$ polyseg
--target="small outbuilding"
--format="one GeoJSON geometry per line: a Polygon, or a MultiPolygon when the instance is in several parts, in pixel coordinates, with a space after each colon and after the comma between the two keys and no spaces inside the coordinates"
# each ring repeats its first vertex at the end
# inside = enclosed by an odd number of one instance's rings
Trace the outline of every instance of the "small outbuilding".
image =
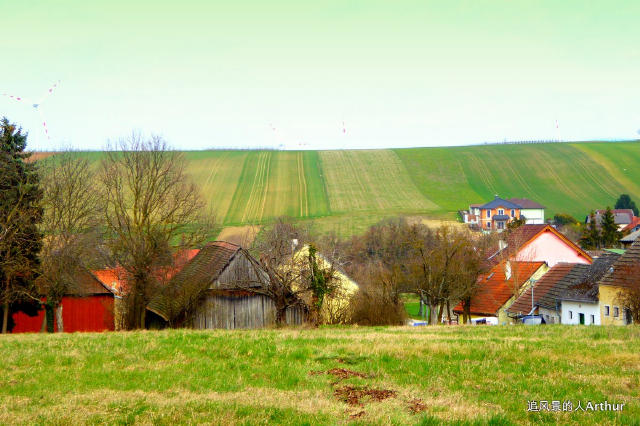
{"type": "MultiPolygon", "coordinates": [[[[97,332],[114,330],[114,292],[100,281],[92,272],[82,268],[76,275],[76,287],[62,298],[62,310],[63,328],[65,332],[97,332]]],[[[13,314],[14,327],[12,333],[36,332],[45,331],[45,312],[43,308],[36,316],[29,316],[21,312],[13,314]]],[[[58,330],[58,324],[54,320],[54,330],[58,330]]],[[[43,303],[47,301],[42,298],[43,303]]]]}
{"type": "MultiPolygon", "coordinates": [[[[150,302],[148,306],[148,327],[153,328],[161,328],[169,325],[191,327],[198,329],[246,329],[259,328],[275,325],[276,310],[274,302],[268,297],[259,293],[258,289],[268,281],[268,275],[257,266],[257,262],[248,251],[238,245],[222,241],[215,241],[202,248],[196,256],[192,258],[150,302]]],[[[306,311],[301,307],[290,307],[286,313],[287,324],[302,324],[306,319],[306,311]]]]}

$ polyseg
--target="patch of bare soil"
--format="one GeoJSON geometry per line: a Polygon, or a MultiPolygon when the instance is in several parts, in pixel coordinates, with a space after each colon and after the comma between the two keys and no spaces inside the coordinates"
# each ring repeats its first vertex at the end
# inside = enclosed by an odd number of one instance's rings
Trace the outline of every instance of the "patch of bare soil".
{"type": "Polygon", "coordinates": [[[363,410],[360,411],[355,413],[350,414],[349,417],[351,419],[357,419],[362,417],[367,413],[363,410]]]}
{"type": "Polygon", "coordinates": [[[350,405],[355,406],[363,406],[365,400],[368,402],[378,402],[390,398],[394,398],[398,395],[396,391],[385,389],[377,389],[366,386],[358,387],[347,385],[334,390],[334,394],[337,398],[350,405]]]}
{"type": "Polygon", "coordinates": [[[412,414],[417,414],[421,412],[426,410],[427,408],[426,404],[420,399],[415,399],[408,401],[408,407],[412,414]]]}

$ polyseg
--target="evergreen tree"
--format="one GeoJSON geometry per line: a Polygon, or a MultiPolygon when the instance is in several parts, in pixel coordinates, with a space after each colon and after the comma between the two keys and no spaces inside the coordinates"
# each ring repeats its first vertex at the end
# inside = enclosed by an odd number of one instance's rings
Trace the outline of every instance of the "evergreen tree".
{"type": "Polygon", "coordinates": [[[614,246],[621,237],[621,233],[618,229],[618,227],[615,222],[615,219],[610,207],[607,208],[602,218],[601,225],[601,237],[602,243],[604,247],[610,247],[614,246]]]}
{"type": "Polygon", "coordinates": [[[26,152],[27,134],[4,118],[0,122],[0,304],[2,327],[2,332],[6,333],[9,329],[10,311],[24,310],[24,304],[39,306],[39,298],[34,284],[39,268],[38,254],[42,244],[42,236],[38,229],[38,225],[42,217],[42,210],[40,206],[42,195],[39,185],[39,177],[34,163],[27,162],[31,154],[26,152]]]}
{"type": "Polygon", "coordinates": [[[588,225],[583,230],[582,236],[579,241],[581,246],[585,249],[595,249],[600,247],[601,237],[596,221],[596,217],[594,211],[591,211],[589,217],[589,221],[588,225]]]}
{"type": "Polygon", "coordinates": [[[638,208],[633,200],[631,200],[630,196],[627,194],[621,194],[617,201],[616,202],[614,208],[617,209],[629,209],[633,210],[635,216],[638,216],[639,212],[638,208]]]}

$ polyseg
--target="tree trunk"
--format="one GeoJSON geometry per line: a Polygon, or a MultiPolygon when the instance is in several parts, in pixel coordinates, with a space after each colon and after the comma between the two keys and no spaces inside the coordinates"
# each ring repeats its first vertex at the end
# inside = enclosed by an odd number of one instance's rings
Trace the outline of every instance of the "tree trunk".
{"type": "Polygon", "coordinates": [[[423,316],[423,303],[421,299],[419,302],[419,310],[418,315],[421,319],[423,316]]]}
{"type": "Polygon", "coordinates": [[[8,329],[8,320],[9,306],[8,302],[5,302],[3,308],[3,315],[2,330],[2,334],[6,334],[8,329]]]}
{"type": "Polygon", "coordinates": [[[145,329],[146,312],[146,308],[143,303],[143,306],[141,307],[140,318],[140,323],[139,328],[141,329],[145,329]]]}
{"type": "Polygon", "coordinates": [[[449,324],[451,324],[451,315],[450,302],[447,298],[446,304],[447,314],[447,319],[449,324]]]}
{"type": "Polygon", "coordinates": [[[469,323],[471,321],[470,306],[470,298],[466,300],[465,300],[463,304],[463,311],[465,320],[465,324],[469,323]]]}
{"type": "Polygon", "coordinates": [[[45,309],[42,322],[41,327],[40,333],[45,333],[46,331],[47,318],[46,315],[46,311],[45,309]]]}
{"type": "Polygon", "coordinates": [[[57,327],[57,331],[60,332],[64,332],[64,328],[62,312],[63,307],[61,302],[56,306],[55,311],[55,312],[57,327]]]}
{"type": "Polygon", "coordinates": [[[286,324],[286,310],[287,310],[286,306],[282,307],[280,307],[276,306],[276,324],[278,327],[282,326],[286,324]]]}
{"type": "Polygon", "coordinates": [[[429,304],[430,312],[430,319],[429,323],[433,325],[437,325],[438,323],[438,304],[431,303],[429,304]]]}

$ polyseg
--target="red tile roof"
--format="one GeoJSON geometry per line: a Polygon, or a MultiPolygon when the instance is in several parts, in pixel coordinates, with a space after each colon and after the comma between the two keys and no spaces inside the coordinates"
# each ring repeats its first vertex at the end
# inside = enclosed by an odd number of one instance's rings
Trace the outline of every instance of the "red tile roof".
{"type": "MultiPolygon", "coordinates": [[[[546,263],[542,262],[510,262],[512,271],[510,279],[507,279],[505,275],[505,261],[491,268],[488,274],[482,275],[479,279],[479,285],[478,290],[471,300],[471,314],[478,315],[494,316],[514,294],[514,287],[519,288],[539,269],[546,263]]],[[[462,313],[464,309],[461,302],[454,308],[454,312],[462,313]]]]}
{"type": "MultiPolygon", "coordinates": [[[[544,296],[555,286],[557,282],[563,279],[572,269],[575,264],[565,263],[558,263],[543,275],[536,283],[533,290],[533,299],[534,305],[537,305],[539,300],[544,296]]],[[[519,296],[516,300],[508,309],[509,312],[514,313],[527,314],[531,311],[532,297],[532,289],[528,288],[523,294],[519,296]]]]}
{"type": "MultiPolygon", "coordinates": [[[[127,273],[125,269],[117,265],[116,267],[92,271],[93,275],[105,286],[110,289],[113,289],[115,293],[120,294],[126,293],[128,289],[127,282],[127,273]]],[[[156,278],[166,282],[179,272],[185,265],[199,253],[200,249],[191,249],[181,251],[175,255],[175,262],[173,268],[162,268],[158,270],[156,278]]]]}

